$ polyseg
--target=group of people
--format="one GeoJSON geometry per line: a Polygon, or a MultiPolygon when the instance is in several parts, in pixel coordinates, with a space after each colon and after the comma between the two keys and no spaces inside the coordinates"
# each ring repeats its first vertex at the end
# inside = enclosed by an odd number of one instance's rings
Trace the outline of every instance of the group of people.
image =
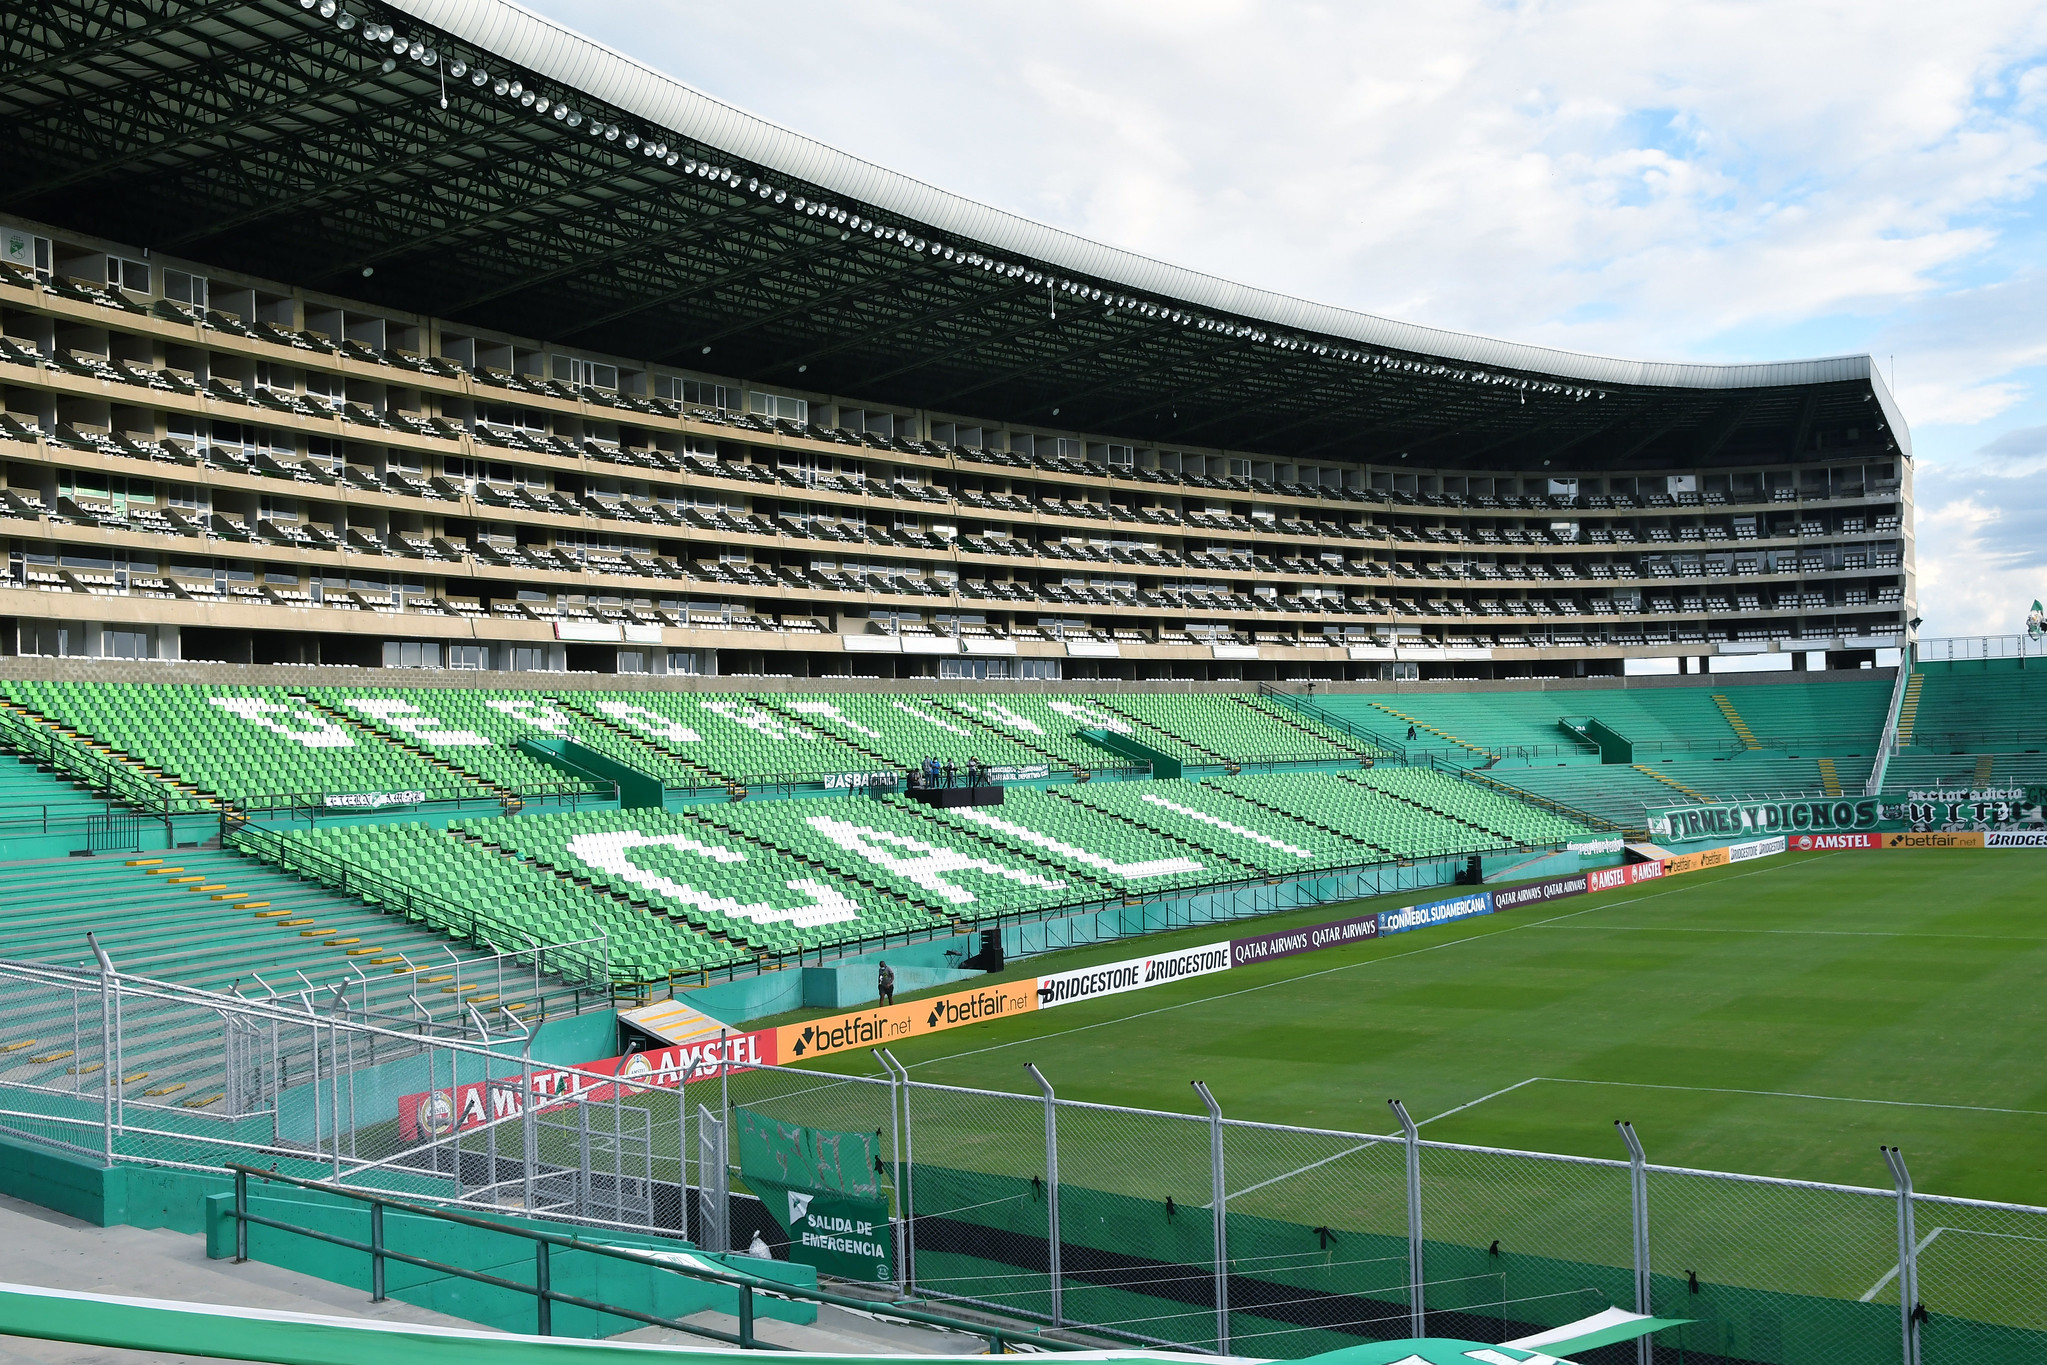
{"type": "MultiPolygon", "coordinates": [[[[951,788],[957,785],[962,771],[950,757],[942,761],[934,757],[927,757],[910,775],[910,785],[914,788],[951,788]]],[[[988,779],[988,767],[977,758],[969,758],[964,769],[966,787],[986,786],[988,779]]]]}

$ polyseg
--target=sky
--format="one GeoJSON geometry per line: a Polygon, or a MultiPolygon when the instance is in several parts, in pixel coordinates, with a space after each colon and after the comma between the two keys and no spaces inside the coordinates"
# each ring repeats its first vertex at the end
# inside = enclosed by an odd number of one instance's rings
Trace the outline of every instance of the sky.
{"type": "Polygon", "coordinates": [[[891,169],[1053,226],[1237,281],[1415,323],[1633,359],[1733,362],[1869,352],[1893,384],[1913,434],[1921,637],[2013,633],[2047,587],[2047,13],[2039,3],[1604,3],[1254,4],[1207,0],[1048,0],[1000,6],[965,0],[753,0],[740,6],[643,0],[526,0],[542,12],[733,105],[891,169]]]}

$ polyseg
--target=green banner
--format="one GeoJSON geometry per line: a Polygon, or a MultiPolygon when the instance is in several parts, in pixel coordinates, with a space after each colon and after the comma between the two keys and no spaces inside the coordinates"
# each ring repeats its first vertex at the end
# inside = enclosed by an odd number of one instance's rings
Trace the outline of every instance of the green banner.
{"type": "Polygon", "coordinates": [[[1981,788],[1933,788],[1886,792],[1880,795],[1768,800],[1734,800],[1648,811],[1646,824],[1650,839],[1670,843],[1741,840],[1777,835],[1886,831],[2026,830],[2043,828],[2043,810],[2047,810],[2047,786],[2010,785],[1981,788]]]}
{"type": "Polygon", "coordinates": [[[735,1110],[741,1171],[749,1186],[757,1177],[801,1190],[836,1193],[864,1198],[879,1198],[879,1133],[852,1133],[823,1130],[777,1120],[756,1110],[740,1107],[735,1110]]]}
{"type": "Polygon", "coordinates": [[[851,1197],[836,1193],[794,1189],[777,1181],[748,1174],[747,1182],[790,1238],[790,1259],[844,1279],[871,1282],[893,1282],[893,1233],[887,1199],[851,1197]]]}

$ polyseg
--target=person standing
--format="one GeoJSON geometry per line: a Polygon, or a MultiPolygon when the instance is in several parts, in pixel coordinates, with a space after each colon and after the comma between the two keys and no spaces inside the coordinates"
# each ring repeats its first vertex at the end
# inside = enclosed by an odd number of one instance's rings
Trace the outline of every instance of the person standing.
{"type": "Polygon", "coordinates": [[[878,964],[877,982],[879,1002],[884,1005],[892,1005],[894,1001],[894,992],[895,978],[893,972],[884,959],[878,964]]]}

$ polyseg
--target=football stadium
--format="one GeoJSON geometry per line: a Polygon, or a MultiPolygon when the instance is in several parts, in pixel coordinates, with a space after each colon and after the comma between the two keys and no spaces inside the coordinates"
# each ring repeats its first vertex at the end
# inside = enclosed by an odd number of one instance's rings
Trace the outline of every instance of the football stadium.
{"type": "Polygon", "coordinates": [[[2034,635],[1921,637],[1907,422],[1869,355],[1715,366],[1611,359],[1457,334],[1260,291],[1013,217],[756,118],[505,0],[0,0],[0,532],[0,1334],[27,1359],[123,1359],[130,1351],[324,1365],[391,1348],[428,1363],[777,1351],[834,1359],[1085,1350],[1098,1360],[1972,1365],[2047,1359],[2047,937],[2047,647],[2034,635]]]}

